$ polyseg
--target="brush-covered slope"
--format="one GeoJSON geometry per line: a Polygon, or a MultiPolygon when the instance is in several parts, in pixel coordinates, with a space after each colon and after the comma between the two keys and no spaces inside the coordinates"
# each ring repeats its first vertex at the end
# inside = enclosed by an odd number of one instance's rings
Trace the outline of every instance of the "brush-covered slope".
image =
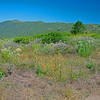
{"type": "MultiPolygon", "coordinates": [[[[0,37],[9,37],[24,36],[32,36],[37,33],[44,33],[54,31],[69,32],[71,31],[73,24],[74,23],[58,23],[60,22],[52,23],[45,23],[41,21],[31,22],[27,21],[27,22],[16,20],[11,20],[13,21],[9,21],[1,22],[0,25],[0,37]]],[[[85,25],[87,30],[91,32],[99,33],[100,31],[100,25],[94,24],[89,24],[85,25]]]]}

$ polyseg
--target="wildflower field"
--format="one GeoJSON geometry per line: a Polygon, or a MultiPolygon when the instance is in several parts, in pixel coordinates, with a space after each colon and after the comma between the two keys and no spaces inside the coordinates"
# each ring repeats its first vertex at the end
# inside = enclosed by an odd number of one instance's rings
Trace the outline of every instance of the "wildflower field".
{"type": "Polygon", "coordinates": [[[0,42],[0,100],[85,100],[89,95],[93,94],[100,95],[100,41],[99,34],[96,38],[96,34],[71,35],[67,33],[63,33],[63,35],[60,33],[51,32],[51,33],[45,35],[41,34],[38,35],[33,37],[21,37],[10,39],[1,39],[0,42]]]}

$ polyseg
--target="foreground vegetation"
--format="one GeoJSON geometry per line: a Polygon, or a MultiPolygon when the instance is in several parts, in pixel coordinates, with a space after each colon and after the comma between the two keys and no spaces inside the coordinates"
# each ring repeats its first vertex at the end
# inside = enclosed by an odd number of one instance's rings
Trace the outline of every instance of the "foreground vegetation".
{"type": "MultiPolygon", "coordinates": [[[[70,87],[67,86],[67,91],[65,90],[63,91],[62,100],[77,100],[81,98],[81,97],[85,97],[89,95],[90,93],[88,90],[84,90],[84,92],[82,91],[84,87],[79,87],[82,88],[80,94],[76,90],[74,91],[72,87],[78,87],[73,85],[76,82],[84,82],[88,80],[95,75],[100,75],[100,34],[85,34],[87,33],[81,34],[76,34],[76,35],[69,33],[63,32],[65,33],[57,32],[49,32],[51,33],[44,34],[40,34],[36,35],[33,37],[20,37],[12,39],[6,39],[0,40],[0,80],[3,81],[6,77],[10,76],[15,73],[19,70],[25,70],[35,72],[36,76],[37,77],[41,78],[45,78],[50,81],[54,81],[58,83],[60,82],[63,84],[67,83],[65,84],[70,84],[70,87]]],[[[8,100],[2,97],[2,92],[0,89],[0,100],[8,100]]],[[[96,85],[92,85],[92,82],[90,85],[89,90],[91,90],[91,87],[96,88],[96,85]]],[[[3,87],[9,87],[9,83],[4,83],[7,84],[3,87]]],[[[50,100],[54,100],[56,99],[51,98],[50,100]]],[[[57,100],[61,100],[59,97],[57,100]]],[[[41,99],[44,100],[46,99],[41,99]]]]}

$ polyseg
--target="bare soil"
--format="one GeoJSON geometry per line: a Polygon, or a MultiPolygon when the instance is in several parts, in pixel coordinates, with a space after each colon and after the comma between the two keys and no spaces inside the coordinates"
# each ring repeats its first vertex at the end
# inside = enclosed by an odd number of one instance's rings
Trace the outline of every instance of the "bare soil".
{"type": "Polygon", "coordinates": [[[16,71],[7,77],[0,81],[0,87],[2,86],[4,88],[0,88],[0,96],[0,100],[100,100],[100,76],[96,75],[92,76],[91,78],[86,81],[66,82],[56,82],[52,80],[48,80],[48,78],[44,77],[37,77],[36,73],[35,71],[21,70],[16,70],[16,71]]]}

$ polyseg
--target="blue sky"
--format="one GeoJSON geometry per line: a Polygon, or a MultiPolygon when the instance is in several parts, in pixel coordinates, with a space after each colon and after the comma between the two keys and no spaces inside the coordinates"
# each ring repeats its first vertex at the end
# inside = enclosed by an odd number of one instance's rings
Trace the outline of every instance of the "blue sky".
{"type": "Polygon", "coordinates": [[[29,21],[37,21],[54,22],[61,22],[72,23],[78,21],[76,20],[81,20],[82,22],[87,24],[88,23],[93,24],[91,23],[100,24],[100,0],[0,0],[0,22],[7,20],[20,19],[18,20],[29,21]]]}

